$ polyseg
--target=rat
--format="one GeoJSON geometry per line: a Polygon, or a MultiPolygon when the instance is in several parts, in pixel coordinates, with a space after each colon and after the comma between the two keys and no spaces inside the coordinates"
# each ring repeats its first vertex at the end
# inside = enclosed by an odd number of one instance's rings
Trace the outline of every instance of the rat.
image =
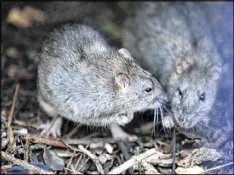
{"type": "MultiPolygon", "coordinates": [[[[169,102],[162,118],[162,123],[165,128],[171,128],[175,127],[182,132],[192,131],[196,128],[201,128],[209,125],[210,118],[209,113],[215,101],[219,78],[222,71],[222,65],[219,53],[213,41],[208,23],[204,14],[198,3],[186,2],[142,2],[140,3],[135,3],[135,8],[132,14],[126,21],[123,28],[123,46],[128,49],[142,67],[152,73],[160,82],[168,95],[169,102]]],[[[192,134],[187,136],[196,136],[192,134]]]]}
{"type": "Polygon", "coordinates": [[[150,73],[139,66],[135,61],[128,50],[124,48],[118,49],[110,46],[99,32],[90,26],[84,24],[74,23],[67,23],[56,27],[50,32],[42,45],[42,49],[38,56],[39,58],[37,87],[38,91],[38,101],[43,110],[50,116],[54,117],[54,124],[49,131],[47,126],[41,133],[48,135],[50,134],[55,137],[60,136],[62,123],[61,116],[76,123],[94,126],[109,126],[113,137],[127,139],[129,135],[122,130],[119,126],[129,123],[133,118],[135,112],[158,108],[167,100],[167,96],[158,80],[150,73]]]}

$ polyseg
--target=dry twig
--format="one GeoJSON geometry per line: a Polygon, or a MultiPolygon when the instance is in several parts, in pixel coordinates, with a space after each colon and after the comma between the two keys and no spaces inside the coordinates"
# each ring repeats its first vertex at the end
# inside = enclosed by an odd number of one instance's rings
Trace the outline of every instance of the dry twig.
{"type": "Polygon", "coordinates": [[[175,129],[174,127],[173,132],[172,147],[172,154],[173,158],[172,169],[172,174],[175,174],[176,164],[176,159],[175,161],[176,157],[176,138],[175,129]]]}
{"type": "Polygon", "coordinates": [[[20,166],[21,166],[26,169],[31,170],[35,173],[42,174],[56,174],[50,171],[46,170],[45,170],[36,166],[32,165],[27,162],[23,160],[17,159],[14,157],[2,151],[1,152],[1,156],[2,158],[20,166]]]}
{"type": "Polygon", "coordinates": [[[152,155],[157,153],[158,152],[155,148],[151,148],[153,149],[147,150],[147,151],[143,153],[138,155],[139,156],[134,156],[130,159],[121,165],[115,168],[108,173],[109,174],[119,174],[126,170],[130,167],[131,167],[135,164],[143,160],[152,155]]]}
{"type": "Polygon", "coordinates": [[[13,133],[11,125],[13,121],[15,107],[17,98],[20,85],[18,84],[17,83],[15,90],[14,97],[13,95],[13,100],[9,115],[8,120],[8,129],[7,131],[10,142],[10,146],[14,146],[13,147],[15,146],[13,133]]]}
{"type": "MultiPolygon", "coordinates": [[[[117,142],[118,146],[123,154],[124,155],[124,159],[126,160],[130,159],[130,154],[129,156],[128,151],[126,145],[122,142],[118,142],[118,144],[117,142]]],[[[133,169],[131,168],[129,168],[128,172],[129,174],[133,174],[133,169]]]]}
{"type": "Polygon", "coordinates": [[[57,147],[68,148],[68,146],[63,142],[57,139],[50,138],[46,138],[41,136],[32,135],[28,134],[27,137],[28,140],[34,143],[40,143],[48,145],[57,147]]]}
{"type": "Polygon", "coordinates": [[[104,174],[104,170],[100,162],[99,161],[98,157],[97,156],[93,154],[82,146],[83,145],[79,145],[78,147],[80,150],[81,151],[86,154],[89,158],[91,158],[95,165],[96,165],[97,169],[100,174],[104,174]]]}
{"type": "Polygon", "coordinates": [[[204,170],[203,174],[204,173],[208,173],[207,172],[211,171],[222,168],[228,166],[232,164],[234,164],[234,162],[231,162],[221,165],[208,169],[204,170]]]}
{"type": "Polygon", "coordinates": [[[63,142],[68,144],[81,145],[79,144],[85,145],[93,143],[119,143],[117,142],[122,141],[121,139],[107,138],[88,138],[86,139],[62,139],[63,142]]]}

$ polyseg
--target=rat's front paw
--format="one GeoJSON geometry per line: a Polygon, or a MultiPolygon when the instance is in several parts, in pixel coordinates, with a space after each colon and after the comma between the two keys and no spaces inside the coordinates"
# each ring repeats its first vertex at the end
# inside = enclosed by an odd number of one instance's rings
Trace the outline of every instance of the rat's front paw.
{"type": "Polygon", "coordinates": [[[174,127],[174,122],[172,117],[170,116],[164,116],[162,120],[163,125],[165,128],[169,128],[169,129],[174,127]]]}
{"type": "Polygon", "coordinates": [[[124,125],[130,122],[133,118],[133,114],[129,114],[125,113],[127,114],[118,114],[115,119],[116,119],[116,123],[118,123],[120,125],[124,125]]]}
{"type": "Polygon", "coordinates": [[[56,117],[58,118],[54,118],[52,121],[45,124],[42,124],[38,127],[41,129],[43,129],[40,135],[42,136],[43,135],[48,137],[48,136],[52,135],[52,137],[56,138],[60,136],[61,136],[62,119],[61,117],[60,117],[56,117]]]}
{"type": "Polygon", "coordinates": [[[109,127],[112,134],[112,136],[113,138],[122,140],[127,141],[131,141],[129,142],[135,141],[139,138],[138,137],[134,135],[131,135],[125,132],[119,125],[115,124],[111,124],[110,127],[109,127]]]}

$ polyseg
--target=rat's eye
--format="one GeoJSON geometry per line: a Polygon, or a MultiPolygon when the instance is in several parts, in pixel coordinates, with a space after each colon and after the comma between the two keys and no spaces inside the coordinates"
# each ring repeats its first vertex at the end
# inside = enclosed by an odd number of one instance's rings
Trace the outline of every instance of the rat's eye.
{"type": "Polygon", "coordinates": [[[146,92],[148,93],[152,91],[152,88],[146,88],[145,91],[146,92]]]}
{"type": "Polygon", "coordinates": [[[199,97],[200,102],[201,101],[205,101],[205,93],[202,93],[199,97]]]}
{"type": "Polygon", "coordinates": [[[180,89],[178,87],[177,89],[177,94],[178,92],[179,96],[182,96],[182,93],[180,89]]]}

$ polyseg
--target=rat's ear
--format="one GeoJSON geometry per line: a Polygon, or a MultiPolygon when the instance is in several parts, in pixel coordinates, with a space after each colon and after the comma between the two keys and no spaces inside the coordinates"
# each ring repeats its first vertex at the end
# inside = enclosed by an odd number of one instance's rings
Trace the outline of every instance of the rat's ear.
{"type": "Polygon", "coordinates": [[[115,77],[115,79],[117,83],[121,88],[125,88],[129,86],[130,82],[130,80],[128,76],[124,73],[118,73],[115,77]]]}
{"type": "Polygon", "coordinates": [[[219,65],[213,65],[211,68],[210,73],[211,71],[212,80],[218,80],[220,76],[222,69],[223,68],[219,65]]]}
{"type": "Polygon", "coordinates": [[[118,53],[124,58],[131,60],[133,60],[133,59],[130,53],[127,49],[123,48],[122,48],[118,50],[118,53]]]}
{"type": "Polygon", "coordinates": [[[187,60],[183,58],[179,58],[176,62],[176,70],[177,74],[181,74],[183,72],[187,69],[189,69],[187,68],[191,65],[190,64],[187,60]]]}

